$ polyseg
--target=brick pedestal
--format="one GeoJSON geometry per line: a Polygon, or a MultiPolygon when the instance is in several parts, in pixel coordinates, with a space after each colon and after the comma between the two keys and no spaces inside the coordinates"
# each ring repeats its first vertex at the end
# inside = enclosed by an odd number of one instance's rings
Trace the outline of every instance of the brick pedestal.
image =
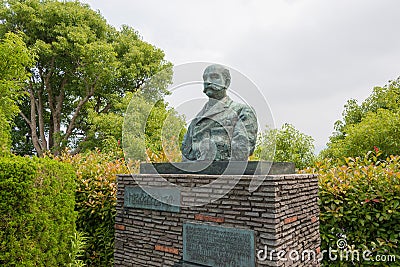
{"type": "Polygon", "coordinates": [[[254,192],[248,192],[249,185],[254,176],[248,175],[241,176],[239,181],[229,193],[213,202],[202,206],[192,207],[184,207],[193,202],[206,201],[210,195],[217,194],[230,183],[240,177],[234,176],[192,175],[185,174],[163,175],[163,177],[173,184],[182,186],[181,195],[181,201],[182,205],[179,212],[175,212],[124,207],[124,196],[126,187],[136,187],[138,181],[149,186],[160,186],[159,176],[150,174],[132,175],[118,175],[117,207],[114,262],[116,266],[173,266],[181,264],[183,255],[183,224],[190,223],[207,224],[231,228],[246,229],[254,231],[256,261],[255,266],[318,266],[320,240],[319,235],[319,211],[317,202],[318,184],[316,175],[305,174],[265,175],[257,178],[265,178],[260,187],[254,192]],[[211,189],[200,188],[201,185],[207,184],[216,180],[211,189]],[[184,188],[192,188],[196,193],[195,197],[189,195],[184,188]]]}

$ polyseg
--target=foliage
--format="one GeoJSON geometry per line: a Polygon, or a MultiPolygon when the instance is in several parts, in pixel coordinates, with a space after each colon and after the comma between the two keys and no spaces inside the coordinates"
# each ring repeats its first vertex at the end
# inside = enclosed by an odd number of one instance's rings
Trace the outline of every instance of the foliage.
{"type": "MultiPolygon", "coordinates": [[[[336,249],[336,243],[338,239],[345,239],[349,247],[346,249],[359,250],[371,250],[374,256],[379,255],[397,255],[397,262],[400,258],[399,252],[400,228],[400,156],[391,156],[383,160],[378,160],[381,156],[379,149],[368,153],[364,157],[346,158],[344,164],[338,164],[338,160],[326,159],[316,163],[314,168],[308,168],[306,172],[318,173],[319,178],[320,231],[322,242],[321,250],[336,249]]],[[[350,263],[328,262],[325,258],[327,266],[354,266],[350,263]]],[[[374,265],[374,261],[366,262],[361,262],[359,266],[374,265]]],[[[363,261],[361,253],[359,260],[363,261]]],[[[383,264],[375,262],[375,265],[383,264]]]]}
{"type": "Polygon", "coordinates": [[[182,159],[182,154],[180,148],[180,146],[182,142],[182,135],[179,140],[177,137],[173,135],[168,139],[166,138],[162,140],[162,150],[158,151],[155,151],[150,148],[146,148],[146,161],[149,162],[157,163],[166,162],[180,162],[182,159]]]}
{"type": "Polygon", "coordinates": [[[294,162],[297,169],[302,169],[311,165],[314,160],[314,146],[312,137],[300,132],[293,125],[285,123],[283,124],[281,129],[268,129],[259,135],[257,145],[254,154],[254,159],[266,160],[283,161],[294,162]]]}
{"type": "Polygon", "coordinates": [[[128,92],[123,98],[113,100],[113,112],[101,113],[95,112],[94,107],[95,103],[91,101],[88,106],[86,118],[85,119],[87,123],[87,127],[85,139],[79,140],[75,147],[78,147],[75,152],[79,151],[84,152],[91,150],[99,149],[104,152],[118,151],[122,137],[122,126],[124,118],[123,116],[133,94],[128,92]]]}
{"type": "Polygon", "coordinates": [[[164,101],[158,99],[155,103],[143,101],[143,96],[139,94],[135,94],[131,99],[125,115],[123,127],[123,147],[127,158],[135,160],[147,160],[160,162],[167,161],[177,161],[181,160],[180,147],[183,137],[185,129],[185,121],[183,117],[179,116],[173,108],[169,108],[164,101]]]}
{"type": "Polygon", "coordinates": [[[88,140],[80,143],[81,151],[93,150],[97,148],[104,152],[120,150],[121,140],[124,140],[124,148],[127,152],[127,156],[132,159],[139,160],[146,160],[145,149],[156,155],[161,154],[164,149],[171,149],[172,147],[163,145],[163,141],[170,142],[171,138],[175,138],[177,142],[181,141],[183,136],[177,136],[185,125],[185,121],[176,112],[173,108],[168,107],[164,101],[160,100],[154,103],[145,99],[145,96],[141,93],[128,93],[114,105],[114,112],[99,114],[89,110],[87,120],[90,126],[87,132],[88,140]],[[125,127],[123,133],[123,127],[125,119],[125,127]]]}
{"type": "Polygon", "coordinates": [[[149,98],[159,99],[167,93],[166,88],[170,80],[170,76],[163,80],[159,87],[147,87],[145,91],[142,87],[155,74],[162,70],[170,68],[171,64],[165,61],[163,52],[142,40],[136,31],[126,26],[119,31],[109,25],[99,13],[92,10],[88,6],[77,1],[33,0],[24,1],[10,0],[0,2],[0,38],[6,32],[24,31],[24,39],[29,49],[36,52],[37,57],[30,81],[24,88],[28,95],[21,101],[21,116],[17,117],[18,130],[14,138],[14,145],[20,153],[28,154],[32,151],[22,151],[30,148],[25,144],[28,135],[36,152],[40,157],[49,148],[54,155],[59,154],[63,148],[72,144],[79,145],[79,141],[91,139],[87,132],[91,130],[90,122],[86,119],[88,113],[106,114],[114,111],[114,104],[128,92],[142,91],[149,98]]]}
{"type": "Polygon", "coordinates": [[[11,144],[11,135],[10,137],[11,123],[12,119],[18,114],[19,110],[17,102],[20,101],[24,91],[20,89],[23,82],[28,79],[28,73],[25,69],[33,64],[33,57],[20,36],[12,33],[7,33],[1,41],[0,39],[0,145],[0,152],[10,150],[11,144]]]}
{"type": "Polygon", "coordinates": [[[82,232],[75,232],[75,233],[72,240],[72,244],[71,253],[69,254],[70,262],[67,266],[70,267],[82,267],[87,265],[79,258],[83,257],[85,252],[86,242],[87,239],[82,232]]]}
{"type": "Polygon", "coordinates": [[[0,266],[59,266],[69,263],[69,254],[71,250],[71,237],[75,231],[76,212],[74,211],[75,199],[75,175],[70,165],[62,163],[49,159],[42,159],[11,156],[5,157],[0,157],[0,266]]]}
{"type": "Polygon", "coordinates": [[[113,262],[114,240],[114,231],[116,208],[116,195],[117,191],[116,178],[116,174],[130,173],[123,159],[118,159],[118,155],[110,153],[102,153],[97,151],[79,154],[72,156],[67,153],[63,153],[58,160],[72,164],[76,172],[77,177],[76,208],[78,215],[76,225],[78,231],[84,233],[86,240],[85,252],[82,258],[85,263],[89,266],[111,266],[113,262]]]}
{"type": "MultiPolygon", "coordinates": [[[[66,151],[55,159],[73,165],[77,177],[76,204],[75,208],[78,213],[76,225],[78,231],[84,235],[85,247],[85,253],[81,256],[74,254],[80,259],[89,266],[109,266],[113,264],[114,241],[114,231],[116,208],[116,202],[117,186],[116,175],[120,174],[139,173],[139,161],[133,162],[126,162],[121,156],[123,153],[120,147],[110,152],[101,152],[98,150],[72,155],[66,151]]],[[[148,161],[164,161],[166,156],[163,151],[156,155],[149,151],[148,161]]],[[[72,240],[80,241],[76,238],[72,240]]]]}
{"type": "Polygon", "coordinates": [[[359,123],[346,125],[346,137],[342,139],[337,140],[329,145],[329,156],[336,157],[340,157],[344,155],[353,156],[361,155],[375,147],[382,151],[381,158],[385,158],[393,154],[395,155],[400,153],[400,110],[395,112],[385,109],[379,109],[375,112],[368,112],[359,123]]]}
{"type": "Polygon", "coordinates": [[[321,152],[321,156],[325,158],[331,157],[334,158],[361,156],[373,149],[374,145],[382,151],[381,158],[385,158],[389,155],[396,155],[400,154],[399,116],[400,112],[400,77],[383,87],[375,87],[371,95],[359,105],[354,99],[348,101],[343,112],[343,120],[335,122],[335,131],[330,138],[327,149],[321,152]]]}

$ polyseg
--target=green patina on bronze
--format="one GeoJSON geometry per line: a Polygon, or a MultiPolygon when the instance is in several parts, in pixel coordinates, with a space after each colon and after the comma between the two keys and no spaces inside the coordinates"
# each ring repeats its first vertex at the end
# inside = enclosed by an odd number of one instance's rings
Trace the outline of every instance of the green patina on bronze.
{"type": "Polygon", "coordinates": [[[228,160],[242,161],[247,160],[249,156],[253,154],[256,141],[258,127],[255,112],[250,106],[232,101],[226,94],[226,91],[230,85],[231,77],[228,69],[220,65],[210,65],[205,70],[203,76],[204,84],[204,88],[203,92],[209,97],[209,100],[202,109],[192,121],[184,138],[182,145],[182,153],[183,161],[209,160],[214,161],[230,161],[228,160]]]}

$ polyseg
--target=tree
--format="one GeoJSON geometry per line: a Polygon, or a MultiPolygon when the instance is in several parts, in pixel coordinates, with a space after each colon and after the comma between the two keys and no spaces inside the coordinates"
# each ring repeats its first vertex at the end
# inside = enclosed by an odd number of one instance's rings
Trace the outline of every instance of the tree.
{"type": "Polygon", "coordinates": [[[359,105],[355,99],[350,99],[344,107],[343,120],[335,122],[335,131],[331,137],[329,143],[327,144],[328,148],[321,152],[322,157],[328,157],[337,158],[361,156],[374,149],[379,149],[381,152],[381,157],[385,157],[391,154],[400,154],[400,123],[399,119],[400,109],[400,77],[397,80],[391,81],[383,87],[375,87],[371,95],[359,105]]]}
{"type": "Polygon", "coordinates": [[[134,160],[143,160],[148,159],[152,161],[162,162],[169,161],[181,161],[180,148],[184,133],[186,124],[184,118],[178,114],[174,109],[170,108],[164,101],[160,100],[152,103],[147,101],[143,101],[143,95],[135,93],[132,97],[125,115],[123,125],[123,147],[127,157],[134,160]]]}
{"type": "Polygon", "coordinates": [[[136,160],[146,160],[146,149],[151,150],[151,154],[159,156],[164,153],[168,153],[170,146],[166,147],[165,142],[166,139],[175,141],[180,143],[183,137],[182,130],[185,126],[184,118],[178,115],[174,109],[169,107],[163,100],[152,102],[146,99],[140,91],[135,93],[128,93],[117,103],[113,104],[113,112],[103,113],[97,113],[91,108],[88,109],[87,119],[89,127],[87,134],[87,141],[82,141],[79,147],[83,150],[92,150],[98,148],[105,152],[110,151],[114,151],[121,147],[121,143],[123,139],[129,144],[123,148],[129,151],[129,156],[136,160]],[[123,125],[125,127],[123,135],[123,125]],[[137,146],[142,143],[142,146],[137,146]]]}
{"type": "Polygon", "coordinates": [[[21,100],[23,96],[23,91],[21,90],[21,86],[24,81],[28,79],[28,71],[25,69],[29,67],[33,64],[33,56],[27,48],[21,37],[12,33],[6,33],[0,43],[0,145],[0,152],[10,150],[11,138],[10,132],[12,119],[18,114],[19,110],[17,102],[21,100]]]}
{"type": "MultiPolygon", "coordinates": [[[[164,58],[164,52],[141,40],[140,36],[131,28],[125,26],[119,31],[107,24],[100,14],[90,9],[88,5],[77,2],[60,2],[53,0],[28,0],[24,1],[10,0],[2,2],[0,10],[0,36],[7,31],[23,31],[26,45],[38,55],[35,65],[31,70],[31,78],[24,88],[28,95],[22,105],[19,120],[23,119],[25,123],[17,122],[20,137],[28,135],[36,152],[40,157],[47,149],[57,156],[64,147],[74,144],[79,144],[78,140],[87,140],[87,132],[91,129],[85,117],[90,111],[100,114],[111,112],[116,99],[123,97],[126,93],[139,91],[152,75],[171,66],[164,58]]],[[[155,88],[150,92],[142,92],[156,98],[166,95],[167,79],[163,87],[155,88]]],[[[14,147],[24,147],[22,138],[15,138],[14,147]]]]}
{"type": "Polygon", "coordinates": [[[311,165],[313,162],[315,157],[314,152],[313,138],[299,131],[291,124],[286,123],[282,125],[281,129],[267,129],[262,133],[259,136],[256,148],[254,153],[256,158],[263,160],[283,161],[295,163],[296,168],[301,169],[311,165]]]}
{"type": "Polygon", "coordinates": [[[368,112],[360,122],[356,124],[351,124],[346,126],[346,137],[329,145],[334,157],[342,157],[345,155],[354,157],[365,154],[365,153],[374,149],[382,151],[381,157],[385,158],[390,155],[397,155],[400,151],[400,140],[399,136],[400,132],[400,112],[395,112],[385,109],[379,109],[375,112],[368,112]]]}

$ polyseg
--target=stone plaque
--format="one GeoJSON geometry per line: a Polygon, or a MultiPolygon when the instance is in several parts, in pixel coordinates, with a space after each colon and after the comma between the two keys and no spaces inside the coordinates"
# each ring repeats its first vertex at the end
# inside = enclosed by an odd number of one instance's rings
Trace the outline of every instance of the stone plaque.
{"type": "Polygon", "coordinates": [[[125,187],[124,202],[124,207],[155,210],[164,211],[176,212],[180,212],[181,195],[180,191],[176,188],[160,188],[150,187],[142,188],[138,186],[130,187],[125,187]]]}
{"type": "Polygon", "coordinates": [[[207,266],[220,267],[255,267],[255,246],[254,231],[217,226],[213,226],[208,224],[199,224],[185,223],[183,226],[183,261],[190,262],[207,266]]]}

